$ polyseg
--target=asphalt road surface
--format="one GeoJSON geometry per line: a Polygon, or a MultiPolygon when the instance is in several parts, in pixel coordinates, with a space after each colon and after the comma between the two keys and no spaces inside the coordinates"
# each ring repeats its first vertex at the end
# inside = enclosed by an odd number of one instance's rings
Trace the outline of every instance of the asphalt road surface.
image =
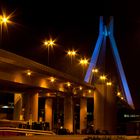
{"type": "Polygon", "coordinates": [[[140,140],[140,136],[124,136],[126,137],[122,136],[102,136],[104,135],[100,136],[95,136],[91,135],[93,136],[81,135],[69,135],[71,136],[67,135],[63,135],[63,136],[61,135],[57,136],[59,135],[55,136],[41,136],[37,135],[39,136],[4,136],[2,137],[1,135],[0,140],[83,140],[88,137],[95,137],[106,138],[104,137],[113,138],[110,140],[140,140]]]}

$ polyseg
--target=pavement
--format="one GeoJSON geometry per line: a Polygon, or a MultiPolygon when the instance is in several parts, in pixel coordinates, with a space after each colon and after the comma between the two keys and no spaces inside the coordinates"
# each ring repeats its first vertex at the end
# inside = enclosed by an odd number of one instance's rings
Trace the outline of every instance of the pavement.
{"type": "Polygon", "coordinates": [[[51,136],[53,135],[49,136],[43,136],[37,135],[39,136],[0,136],[0,140],[83,140],[88,137],[98,137],[98,139],[99,140],[108,140],[108,138],[113,138],[110,140],[140,140],[140,136],[110,136],[100,135],[96,136],[92,135],[93,136],[89,135],[91,136],[85,135],[59,135],[51,136]],[[101,139],[99,139],[100,136],[101,139]]]}

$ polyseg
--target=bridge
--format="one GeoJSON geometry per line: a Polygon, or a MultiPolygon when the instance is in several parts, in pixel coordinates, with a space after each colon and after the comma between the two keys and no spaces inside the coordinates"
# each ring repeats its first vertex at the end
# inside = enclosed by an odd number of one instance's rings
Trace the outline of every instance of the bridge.
{"type": "MultiPolygon", "coordinates": [[[[38,99],[41,97],[46,97],[45,108],[45,121],[47,121],[50,123],[50,127],[52,130],[52,98],[55,98],[56,96],[60,96],[65,98],[64,102],[65,106],[64,109],[64,113],[66,117],[64,121],[65,121],[65,127],[72,131],[73,129],[73,109],[72,111],[73,102],[72,98],[77,97],[81,97],[81,100],[83,100],[83,105],[81,109],[81,117],[84,117],[83,114],[86,110],[82,109],[86,103],[85,98],[89,97],[93,97],[95,87],[83,81],[81,81],[61,72],[60,72],[48,67],[33,61],[4,50],[0,50],[0,83],[1,85],[0,90],[6,93],[6,92],[10,92],[15,94],[14,103],[14,120],[19,120],[22,112],[21,112],[24,107],[25,111],[24,117],[25,121],[32,119],[32,121],[38,121],[38,99]],[[30,71],[31,75],[29,73],[30,71]]],[[[83,121],[81,118],[81,122],[83,121]]],[[[81,128],[82,130],[82,125],[81,128]]]]}
{"type": "MultiPolygon", "coordinates": [[[[107,86],[105,81],[99,82],[96,83],[92,82],[92,70],[96,68],[96,63],[102,40],[109,36],[113,47],[112,48],[115,60],[119,73],[120,78],[124,89],[125,94],[124,98],[130,107],[134,108],[134,107],[129,90],[120,59],[118,53],[114,39],[113,34],[113,24],[111,19],[109,26],[104,26],[102,17],[101,16],[99,30],[100,28],[99,36],[92,57],[91,61],[84,80],[82,81],[73,77],[69,75],[48,67],[26,58],[20,56],[10,52],[0,49],[0,91],[6,94],[8,92],[14,94],[14,107],[13,120],[20,120],[29,121],[29,123],[35,122],[39,122],[38,111],[39,103],[39,99],[43,97],[45,100],[45,106],[44,104],[45,112],[45,122],[49,122],[51,131],[54,127],[54,104],[55,98],[60,97],[63,99],[63,109],[64,117],[63,126],[71,132],[75,132],[75,127],[74,108],[75,104],[74,99],[78,98],[80,102],[79,109],[79,116],[80,120],[79,125],[80,134],[87,126],[87,100],[90,98],[93,102],[92,107],[94,108],[92,114],[93,112],[94,129],[104,130],[108,130],[113,135],[116,131],[116,94],[113,85],[109,84],[107,86]]],[[[56,104],[59,106],[60,103],[56,104]]]]}

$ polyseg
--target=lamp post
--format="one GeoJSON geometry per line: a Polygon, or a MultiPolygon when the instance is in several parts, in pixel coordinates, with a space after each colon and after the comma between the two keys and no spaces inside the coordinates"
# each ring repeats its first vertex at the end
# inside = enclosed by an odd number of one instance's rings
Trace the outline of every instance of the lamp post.
{"type": "Polygon", "coordinates": [[[44,41],[44,45],[48,50],[48,65],[49,63],[49,52],[50,48],[53,49],[53,48],[56,44],[55,45],[55,40],[49,39],[51,40],[46,40],[44,41]]]}
{"type": "Polygon", "coordinates": [[[3,12],[0,16],[0,20],[1,32],[2,34],[3,26],[7,29],[7,24],[13,24],[15,23],[10,20],[13,16],[13,13],[12,13],[8,15],[5,15],[7,14],[3,12]]]}
{"type": "Polygon", "coordinates": [[[105,81],[106,80],[106,76],[105,75],[101,75],[100,78],[101,81],[105,81]]]}
{"type": "Polygon", "coordinates": [[[15,23],[10,20],[13,16],[13,11],[11,14],[7,15],[6,14],[4,11],[0,16],[0,37],[1,35],[0,40],[1,40],[0,43],[2,47],[2,40],[3,26],[6,30],[7,31],[8,30],[8,26],[6,25],[10,24],[14,24],[15,23]]]}
{"type": "Polygon", "coordinates": [[[93,82],[96,82],[97,78],[97,73],[98,75],[99,71],[97,68],[93,68],[92,71],[90,79],[90,84],[93,80],[93,82]]]}
{"type": "Polygon", "coordinates": [[[8,25],[6,24],[10,22],[9,18],[5,15],[0,15],[0,20],[1,30],[3,25],[6,26],[8,25]]]}
{"type": "Polygon", "coordinates": [[[67,53],[68,57],[69,56],[71,60],[71,65],[72,63],[72,59],[77,55],[77,51],[73,49],[74,50],[68,50],[67,53]]]}
{"type": "Polygon", "coordinates": [[[86,66],[87,66],[89,62],[88,63],[88,59],[84,58],[82,58],[79,60],[79,64],[83,67],[83,76],[84,74],[84,70],[86,66]]]}

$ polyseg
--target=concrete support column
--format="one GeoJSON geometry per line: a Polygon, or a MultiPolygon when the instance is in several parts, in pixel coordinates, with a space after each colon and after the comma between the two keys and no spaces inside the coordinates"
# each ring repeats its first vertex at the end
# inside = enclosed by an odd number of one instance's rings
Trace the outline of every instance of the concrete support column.
{"type": "Polygon", "coordinates": [[[80,132],[87,127],[87,98],[81,98],[80,101],[80,132]]]}
{"type": "Polygon", "coordinates": [[[52,111],[52,99],[50,98],[46,98],[45,103],[45,122],[49,122],[50,128],[51,131],[52,129],[52,120],[53,116],[52,111]]]}
{"type": "Polygon", "coordinates": [[[105,113],[108,113],[106,112],[105,111],[105,100],[106,88],[105,86],[107,85],[103,84],[99,84],[101,85],[96,85],[96,90],[94,94],[94,126],[95,130],[104,130],[105,117],[105,113]]]}
{"type": "Polygon", "coordinates": [[[116,119],[117,121],[116,117],[117,119],[116,114],[116,96],[114,92],[114,88],[113,85],[111,86],[107,86],[106,94],[106,98],[105,113],[106,111],[105,116],[105,130],[108,130],[111,134],[115,134],[116,132],[116,119]]]}
{"type": "Polygon", "coordinates": [[[111,134],[115,134],[116,130],[116,97],[115,95],[113,86],[106,86],[106,84],[99,84],[101,85],[96,85],[96,89],[98,89],[95,91],[94,98],[94,123],[95,129],[104,130],[109,130],[107,131],[111,134]]]}
{"type": "Polygon", "coordinates": [[[64,128],[69,129],[71,133],[72,131],[73,133],[73,101],[72,96],[67,96],[69,97],[65,97],[64,100],[64,128]]]}
{"type": "Polygon", "coordinates": [[[33,121],[37,122],[38,120],[38,93],[29,93],[27,94],[24,95],[24,100],[25,114],[24,112],[25,117],[25,121],[29,121],[31,119],[33,121]]]}
{"type": "Polygon", "coordinates": [[[22,94],[18,93],[15,93],[14,96],[14,109],[13,120],[20,120],[20,116],[22,111],[22,94]]]}

